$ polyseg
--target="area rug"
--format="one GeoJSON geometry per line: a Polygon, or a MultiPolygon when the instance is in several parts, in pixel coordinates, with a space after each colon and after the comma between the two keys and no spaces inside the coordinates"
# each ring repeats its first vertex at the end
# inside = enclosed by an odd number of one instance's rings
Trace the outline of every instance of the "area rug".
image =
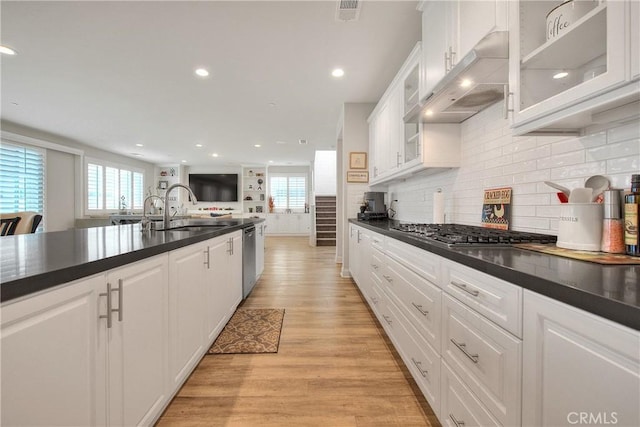
{"type": "Polygon", "coordinates": [[[279,344],[285,309],[246,309],[238,309],[231,318],[209,350],[207,354],[239,354],[262,353],[277,353],[279,344]]]}

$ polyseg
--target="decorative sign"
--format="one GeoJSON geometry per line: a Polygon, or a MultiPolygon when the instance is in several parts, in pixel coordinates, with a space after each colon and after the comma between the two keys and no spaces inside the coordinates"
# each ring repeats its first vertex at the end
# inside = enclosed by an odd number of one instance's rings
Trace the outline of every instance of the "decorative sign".
{"type": "Polygon", "coordinates": [[[369,175],[368,172],[364,171],[348,171],[347,174],[347,182],[350,183],[368,183],[369,179],[369,175]]]}
{"type": "Polygon", "coordinates": [[[482,218],[481,222],[483,227],[507,230],[509,229],[510,216],[511,212],[511,200],[512,188],[497,188],[497,189],[484,190],[484,195],[482,213],[482,218]]]}
{"type": "Polygon", "coordinates": [[[367,152],[350,152],[350,156],[349,169],[367,169],[367,152]]]}

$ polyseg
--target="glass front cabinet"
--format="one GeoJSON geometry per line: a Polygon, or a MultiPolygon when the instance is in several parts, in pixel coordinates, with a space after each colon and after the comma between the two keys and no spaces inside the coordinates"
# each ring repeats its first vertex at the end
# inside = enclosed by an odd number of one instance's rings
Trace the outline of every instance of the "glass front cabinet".
{"type": "Polygon", "coordinates": [[[638,76],[638,12],[638,0],[577,0],[560,2],[522,0],[509,2],[510,43],[510,90],[512,97],[509,108],[513,113],[513,127],[516,134],[533,132],[576,132],[580,129],[598,122],[598,114],[624,106],[629,106],[622,114],[627,116],[637,109],[639,89],[638,76]]]}

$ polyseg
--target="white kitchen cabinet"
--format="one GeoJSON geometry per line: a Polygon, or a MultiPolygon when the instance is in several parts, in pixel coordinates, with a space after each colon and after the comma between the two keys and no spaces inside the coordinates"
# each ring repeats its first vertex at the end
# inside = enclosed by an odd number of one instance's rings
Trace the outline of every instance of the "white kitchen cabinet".
{"type": "Polygon", "coordinates": [[[269,235],[308,235],[310,232],[310,214],[306,213],[276,213],[266,215],[266,223],[267,227],[266,232],[269,235]]]}
{"type": "MultiPolygon", "coordinates": [[[[168,256],[163,254],[110,271],[107,275],[107,283],[111,285],[112,327],[100,328],[105,334],[108,349],[109,395],[109,425],[150,425],[157,419],[169,398],[169,390],[167,374],[169,354],[168,301],[168,256]]],[[[108,319],[103,321],[103,325],[108,323],[108,319]]]]}
{"type": "MultiPolygon", "coordinates": [[[[510,61],[509,84],[513,97],[513,127],[515,135],[531,132],[576,132],[589,125],[600,122],[606,111],[639,100],[640,86],[638,82],[638,41],[637,17],[631,17],[634,9],[637,16],[638,7],[635,0],[592,2],[593,8],[570,25],[568,29],[557,36],[547,40],[544,22],[546,14],[557,5],[544,1],[527,1],[509,1],[510,13],[509,50],[510,61]],[[567,74],[562,78],[557,78],[560,71],[567,74]]],[[[617,110],[618,120],[637,114],[637,106],[629,105],[627,109],[617,110]]],[[[616,120],[608,116],[607,121],[616,120]]]]}
{"type": "Polygon", "coordinates": [[[175,389],[180,386],[198,362],[204,350],[204,344],[203,318],[205,314],[205,292],[206,268],[207,258],[212,255],[207,253],[208,247],[206,241],[175,250],[169,253],[169,279],[172,285],[170,291],[170,321],[171,373],[172,385],[175,389]]]}
{"type": "Polygon", "coordinates": [[[636,426],[640,424],[640,333],[565,304],[526,290],[524,296],[524,343],[523,364],[526,368],[523,374],[523,426],[550,426],[579,424],[581,419],[589,420],[588,424],[636,426]]]}
{"type": "Polygon", "coordinates": [[[447,294],[442,298],[442,357],[473,393],[502,425],[513,426],[520,424],[521,406],[522,341],[495,325],[447,294]]]}
{"type": "Polygon", "coordinates": [[[261,222],[263,223],[256,224],[256,282],[264,270],[265,254],[265,240],[266,226],[265,222],[261,222]]]}
{"type": "Polygon", "coordinates": [[[242,232],[238,231],[233,233],[214,238],[206,242],[207,248],[205,267],[205,311],[204,315],[206,335],[204,341],[205,346],[211,345],[231,316],[242,299],[242,256],[241,252],[242,232]]]}
{"type": "Polygon", "coordinates": [[[420,99],[424,101],[433,91],[438,82],[467,54],[472,50],[475,45],[487,35],[494,31],[507,31],[508,25],[507,0],[491,0],[471,1],[465,0],[451,1],[435,0],[425,2],[422,13],[422,57],[423,69],[421,73],[420,99]]]}
{"type": "Polygon", "coordinates": [[[1,334],[1,424],[7,426],[25,425],[34,426],[64,425],[73,426],[107,425],[105,392],[107,371],[106,366],[105,342],[99,343],[99,327],[104,327],[102,320],[98,320],[98,301],[106,299],[97,295],[105,290],[105,278],[104,274],[80,280],[26,299],[2,305],[1,334]]]}
{"type": "Polygon", "coordinates": [[[365,297],[368,298],[370,294],[370,281],[369,272],[371,268],[371,239],[370,232],[363,228],[351,224],[349,235],[349,270],[352,277],[365,297]]]}

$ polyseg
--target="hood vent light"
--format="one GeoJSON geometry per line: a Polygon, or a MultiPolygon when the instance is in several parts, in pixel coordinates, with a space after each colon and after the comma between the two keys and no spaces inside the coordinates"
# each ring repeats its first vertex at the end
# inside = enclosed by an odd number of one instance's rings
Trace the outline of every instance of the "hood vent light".
{"type": "Polygon", "coordinates": [[[339,0],[338,3],[336,13],[336,20],[344,22],[350,21],[354,21],[358,20],[359,15],[361,8],[362,1],[358,0],[339,0]]]}

